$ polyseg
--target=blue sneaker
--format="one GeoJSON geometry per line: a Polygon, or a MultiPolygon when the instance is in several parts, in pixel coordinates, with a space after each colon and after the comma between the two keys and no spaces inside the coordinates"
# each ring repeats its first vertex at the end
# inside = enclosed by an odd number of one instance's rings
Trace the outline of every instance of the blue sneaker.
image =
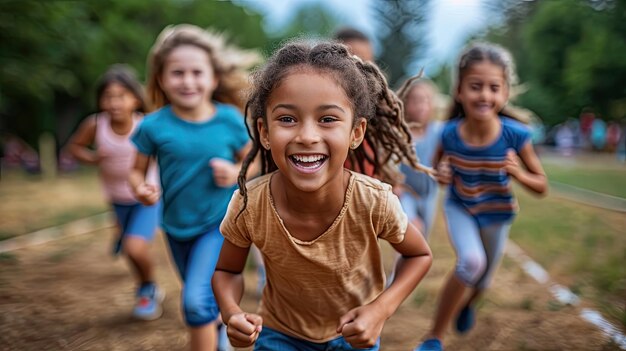
{"type": "Polygon", "coordinates": [[[473,308],[469,304],[462,309],[457,318],[456,323],[456,330],[462,334],[467,332],[474,326],[475,322],[475,313],[473,308]]]}
{"type": "Polygon", "coordinates": [[[413,351],[443,351],[443,349],[442,344],[440,340],[435,338],[431,338],[426,340],[417,348],[413,351]]]}
{"type": "Polygon", "coordinates": [[[146,283],[139,288],[137,294],[137,302],[133,310],[133,317],[140,320],[146,320],[146,321],[158,319],[163,314],[162,303],[166,294],[153,283],[146,283]]]}

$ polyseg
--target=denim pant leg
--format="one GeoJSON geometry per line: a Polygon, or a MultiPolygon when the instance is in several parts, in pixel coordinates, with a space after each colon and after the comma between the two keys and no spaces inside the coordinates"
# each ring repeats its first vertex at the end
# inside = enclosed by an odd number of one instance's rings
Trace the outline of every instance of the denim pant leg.
{"type": "Polygon", "coordinates": [[[361,349],[353,348],[343,337],[339,337],[339,338],[329,341],[327,347],[323,350],[328,351],[358,351],[356,350],[365,351],[378,351],[380,348],[380,339],[379,337],[374,346],[370,348],[361,349]]]}
{"type": "Polygon", "coordinates": [[[449,237],[457,256],[455,274],[462,282],[471,287],[475,287],[479,280],[484,274],[486,269],[487,261],[484,245],[481,239],[480,230],[477,222],[472,215],[459,205],[447,201],[444,206],[449,237]]]}
{"type": "Polygon", "coordinates": [[[403,209],[410,221],[411,221],[418,217],[423,224],[423,229],[421,229],[423,236],[428,240],[436,212],[437,191],[434,191],[421,198],[416,198],[413,194],[406,192],[402,193],[399,198],[403,209]]]}
{"type": "Polygon", "coordinates": [[[485,289],[489,286],[503,254],[511,225],[510,221],[506,223],[500,223],[487,226],[481,230],[481,236],[486,253],[487,263],[487,267],[483,275],[479,280],[476,287],[480,289],[485,289]]]}
{"type": "Polygon", "coordinates": [[[421,217],[424,224],[424,231],[423,236],[428,240],[431,232],[435,217],[437,208],[437,199],[438,191],[434,190],[427,194],[426,194],[424,198],[418,200],[418,215],[421,217]]]}
{"type": "Polygon", "coordinates": [[[264,326],[254,346],[254,351],[324,351],[323,344],[317,344],[296,338],[264,326]]]}
{"type": "Polygon", "coordinates": [[[358,350],[369,351],[378,351],[380,344],[380,338],[378,339],[376,344],[374,347],[365,349],[354,349],[343,337],[339,337],[328,342],[322,343],[316,343],[296,338],[267,327],[263,327],[263,329],[255,344],[254,351],[354,351],[358,350]]]}
{"type": "Polygon", "coordinates": [[[159,222],[159,216],[161,209],[161,204],[160,200],[157,204],[150,206],[146,206],[142,204],[136,204],[133,208],[131,215],[129,219],[126,234],[128,236],[137,237],[143,239],[148,242],[151,242],[154,238],[159,222]]]}
{"type": "Polygon", "coordinates": [[[192,327],[200,327],[217,319],[219,312],[212,289],[211,281],[224,239],[218,228],[214,229],[195,238],[188,242],[180,242],[168,236],[173,256],[183,280],[182,299],[183,310],[186,323],[192,327]]]}

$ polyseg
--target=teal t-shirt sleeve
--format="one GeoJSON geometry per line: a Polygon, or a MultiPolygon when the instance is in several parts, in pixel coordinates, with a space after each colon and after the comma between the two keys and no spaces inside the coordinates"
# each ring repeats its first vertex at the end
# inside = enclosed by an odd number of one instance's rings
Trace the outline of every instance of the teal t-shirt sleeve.
{"type": "Polygon", "coordinates": [[[232,111],[233,111],[232,115],[234,123],[234,128],[233,132],[235,136],[238,151],[245,147],[250,140],[250,139],[245,123],[245,118],[237,109],[233,108],[232,111]]]}
{"type": "Polygon", "coordinates": [[[132,142],[134,143],[140,153],[150,156],[154,155],[156,152],[156,145],[153,141],[150,136],[149,126],[144,118],[139,124],[131,137],[132,142]]]}

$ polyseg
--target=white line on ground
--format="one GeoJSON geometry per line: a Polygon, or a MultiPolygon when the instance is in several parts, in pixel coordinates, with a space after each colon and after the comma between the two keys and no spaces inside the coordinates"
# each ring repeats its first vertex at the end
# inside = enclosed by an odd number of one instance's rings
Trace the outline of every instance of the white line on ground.
{"type": "Polygon", "coordinates": [[[110,212],[106,212],[100,214],[80,219],[61,225],[47,228],[2,241],[0,241],[0,253],[3,253],[31,246],[38,245],[63,238],[79,235],[114,226],[112,221],[110,212]]]}
{"type": "Polygon", "coordinates": [[[606,194],[555,181],[550,181],[550,187],[553,189],[556,196],[581,204],[618,212],[626,212],[626,199],[621,197],[606,194]]]}
{"type": "Polygon", "coordinates": [[[626,336],[621,333],[616,327],[603,318],[601,314],[594,310],[583,308],[581,312],[581,316],[586,320],[593,324],[602,330],[606,334],[613,339],[614,342],[622,349],[626,349],[626,336]]]}
{"type": "MultiPolygon", "coordinates": [[[[44,229],[0,242],[0,253],[8,252],[22,248],[41,244],[67,237],[79,235],[114,226],[110,212],[104,213],[81,219],[62,225],[44,229]]],[[[533,260],[517,245],[513,241],[508,240],[506,252],[526,273],[542,285],[550,285],[548,289],[560,303],[573,306],[578,305],[580,301],[579,297],[566,287],[552,282],[546,270],[533,260]]],[[[583,308],[580,314],[582,318],[599,328],[604,334],[615,342],[621,349],[626,350],[626,337],[619,329],[603,318],[601,314],[593,309],[583,308]]]]}
{"type": "MultiPolygon", "coordinates": [[[[569,289],[561,285],[552,282],[546,270],[533,260],[517,245],[512,241],[508,239],[506,252],[526,273],[539,283],[543,285],[549,285],[548,289],[557,300],[562,304],[575,306],[580,303],[580,298],[569,289]]],[[[626,350],[626,336],[620,332],[620,330],[608,321],[598,312],[592,309],[586,308],[582,308],[580,314],[581,317],[598,328],[609,338],[618,345],[621,349],[626,350]]]]}

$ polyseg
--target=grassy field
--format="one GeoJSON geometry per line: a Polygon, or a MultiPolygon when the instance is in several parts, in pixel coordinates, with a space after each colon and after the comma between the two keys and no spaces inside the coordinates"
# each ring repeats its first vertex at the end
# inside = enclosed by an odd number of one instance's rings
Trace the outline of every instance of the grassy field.
{"type": "MultiPolygon", "coordinates": [[[[521,211],[511,231],[511,238],[517,243],[534,259],[547,269],[556,281],[569,287],[586,300],[592,302],[613,320],[626,327],[626,240],[624,233],[626,217],[623,213],[613,212],[579,204],[553,196],[538,199],[517,188],[521,211]]],[[[15,173],[5,174],[0,185],[0,240],[105,211],[108,207],[102,196],[97,176],[93,168],[84,170],[52,180],[44,180],[39,177],[15,173]]],[[[550,179],[566,182],[565,178],[558,178],[558,174],[572,179],[571,184],[589,188],[591,184],[603,184],[606,193],[617,195],[626,190],[625,178],[617,176],[622,170],[602,170],[595,166],[586,170],[570,165],[561,166],[545,162],[550,179]]]]}
{"type": "Polygon", "coordinates": [[[623,232],[626,225],[626,216],[622,213],[609,211],[570,202],[562,199],[549,196],[543,199],[538,199],[519,189],[517,190],[521,211],[511,230],[511,238],[523,248],[530,256],[547,269],[556,281],[567,286],[575,293],[594,302],[607,316],[626,327],[626,237],[623,232]]]}
{"type": "Polygon", "coordinates": [[[626,198],[626,166],[622,169],[608,169],[586,168],[578,164],[562,164],[560,165],[552,163],[544,162],[543,165],[548,176],[551,181],[556,181],[610,195],[626,198]]]}
{"type": "MultiPolygon", "coordinates": [[[[626,328],[626,239],[624,228],[626,228],[626,214],[605,210],[568,201],[562,197],[550,196],[540,200],[518,188],[516,192],[519,199],[521,210],[511,232],[511,238],[523,248],[534,259],[547,269],[558,282],[567,286],[575,293],[593,302],[606,316],[626,328]]],[[[626,167],[615,162],[613,158],[600,154],[586,154],[574,159],[545,158],[541,160],[550,181],[555,181],[614,196],[626,198],[626,167]]]]}
{"type": "Polygon", "coordinates": [[[38,175],[29,175],[17,170],[4,172],[0,185],[0,236],[0,240],[27,233],[44,228],[69,222],[73,220],[100,213],[108,210],[108,206],[103,197],[96,171],[92,168],[83,168],[79,171],[60,176],[55,179],[45,179],[38,175]]]}

